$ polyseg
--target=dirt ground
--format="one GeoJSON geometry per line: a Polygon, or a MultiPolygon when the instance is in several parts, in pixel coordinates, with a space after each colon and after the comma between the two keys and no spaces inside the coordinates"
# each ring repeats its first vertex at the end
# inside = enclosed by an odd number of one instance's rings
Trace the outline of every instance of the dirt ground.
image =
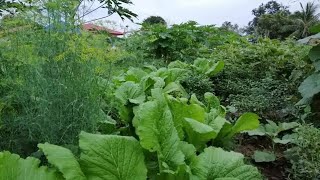
{"type": "Polygon", "coordinates": [[[275,153],[277,157],[276,161],[268,163],[255,163],[251,158],[251,157],[254,153],[255,150],[261,150],[272,151],[271,143],[270,140],[264,137],[252,137],[245,135],[244,135],[240,137],[239,136],[238,140],[240,144],[236,146],[236,147],[235,151],[239,152],[245,155],[246,158],[259,169],[262,174],[269,180],[284,180],[289,179],[289,174],[287,171],[288,168],[290,168],[290,164],[285,158],[283,154],[285,147],[277,146],[275,148],[275,153]]]}

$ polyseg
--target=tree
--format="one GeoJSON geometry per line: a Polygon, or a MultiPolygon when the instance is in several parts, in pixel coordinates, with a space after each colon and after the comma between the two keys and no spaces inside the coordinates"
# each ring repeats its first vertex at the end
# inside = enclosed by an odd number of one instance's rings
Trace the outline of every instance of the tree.
{"type": "Polygon", "coordinates": [[[319,23],[319,21],[320,13],[317,13],[318,8],[319,10],[319,5],[314,3],[315,2],[308,2],[304,7],[301,2],[300,5],[301,9],[300,11],[296,11],[292,16],[296,21],[296,24],[291,27],[296,29],[296,31],[292,34],[295,36],[299,38],[303,38],[308,36],[311,35],[310,28],[315,25],[319,23]]]}
{"type": "MultiPolygon", "coordinates": [[[[93,4],[98,2],[100,5],[98,7],[91,10],[90,8],[88,9],[86,9],[84,8],[81,16],[79,17],[82,18],[101,8],[107,9],[107,15],[99,18],[88,21],[88,22],[102,19],[106,18],[114,14],[118,14],[122,19],[126,18],[132,21],[134,17],[135,19],[138,15],[126,8],[125,7],[126,5],[130,5],[133,4],[131,0],[76,0],[79,1],[79,2],[76,9],[79,13],[81,4],[85,2],[90,2],[93,4]]],[[[88,6],[91,7],[92,5],[88,6]]]]}
{"type": "Polygon", "coordinates": [[[256,33],[261,36],[267,37],[271,39],[278,39],[283,40],[291,35],[295,30],[294,28],[290,28],[291,25],[292,27],[295,23],[295,21],[286,14],[282,12],[279,12],[275,14],[266,14],[261,16],[258,20],[258,22],[256,28],[256,33]]]}
{"type": "Polygon", "coordinates": [[[147,18],[143,21],[142,25],[143,24],[150,24],[148,25],[160,24],[167,25],[166,21],[161,17],[159,16],[151,16],[147,18]]]}
{"type": "Polygon", "coordinates": [[[65,17],[63,21],[67,18],[73,18],[75,21],[82,20],[87,16],[101,8],[106,9],[106,15],[102,17],[95,19],[89,21],[93,21],[103,19],[108,17],[114,14],[118,14],[122,19],[126,18],[132,20],[138,15],[124,7],[127,5],[131,5],[133,1],[129,0],[0,0],[0,18],[3,14],[3,12],[7,12],[12,13],[17,10],[22,10],[28,8],[27,10],[33,10],[36,12],[41,12],[42,14],[46,14],[48,9],[54,10],[60,14],[65,17]],[[90,8],[98,4],[98,6],[92,9],[90,8]]]}
{"type": "Polygon", "coordinates": [[[225,21],[221,26],[220,28],[223,29],[237,33],[237,34],[241,34],[241,29],[240,29],[238,24],[232,24],[231,22],[227,21],[225,21]]]}
{"type": "Polygon", "coordinates": [[[14,0],[0,0],[0,16],[1,18],[4,14],[4,12],[6,12],[10,14],[12,14],[15,12],[13,11],[22,10],[25,6],[26,5],[22,2],[14,0]]]}
{"type": "Polygon", "coordinates": [[[281,12],[284,15],[290,15],[290,10],[289,12],[288,7],[281,4],[273,0],[271,2],[270,0],[267,4],[263,4],[263,3],[257,8],[252,10],[252,14],[255,16],[252,21],[250,21],[248,25],[245,29],[245,33],[250,34],[254,34],[258,25],[259,18],[263,16],[264,15],[273,15],[281,12]]]}

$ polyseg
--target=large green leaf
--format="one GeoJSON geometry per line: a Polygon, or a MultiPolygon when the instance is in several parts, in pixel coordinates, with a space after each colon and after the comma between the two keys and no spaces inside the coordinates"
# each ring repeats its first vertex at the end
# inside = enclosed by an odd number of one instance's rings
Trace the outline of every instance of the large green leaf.
{"type": "Polygon", "coordinates": [[[251,113],[246,113],[241,116],[240,117],[236,122],[236,124],[232,127],[231,131],[228,135],[229,138],[240,132],[244,131],[257,129],[259,126],[259,116],[257,114],[251,113]]]}
{"type": "Polygon", "coordinates": [[[190,65],[180,61],[173,61],[175,62],[171,62],[168,66],[169,69],[176,68],[185,69],[189,68],[190,65]]]}
{"type": "Polygon", "coordinates": [[[292,129],[293,129],[299,126],[299,123],[295,122],[291,122],[289,123],[280,123],[279,126],[281,133],[282,131],[286,131],[292,129]]]}
{"type": "Polygon", "coordinates": [[[176,129],[173,120],[171,112],[162,93],[162,89],[154,89],[153,94],[154,100],[144,103],[137,108],[135,112],[135,117],[133,121],[133,124],[136,129],[136,132],[140,139],[140,143],[142,147],[152,152],[157,152],[159,161],[161,165],[160,170],[169,170],[176,171],[179,165],[182,165],[184,162],[184,156],[179,147],[180,140],[176,129]]]}
{"type": "Polygon", "coordinates": [[[301,104],[306,104],[310,102],[312,100],[313,96],[319,93],[320,93],[320,72],[313,74],[306,79],[304,81],[300,86],[299,88],[299,92],[300,92],[303,98],[299,103],[298,101],[299,106],[301,104]]]}
{"type": "Polygon", "coordinates": [[[206,94],[205,92],[204,98],[205,96],[205,100],[207,104],[207,112],[208,112],[212,109],[219,109],[220,107],[220,101],[214,94],[207,92],[206,94]]]}
{"type": "Polygon", "coordinates": [[[220,179],[218,178],[224,179],[228,179],[233,178],[237,180],[262,180],[261,175],[255,167],[249,165],[245,165],[243,161],[244,157],[242,154],[233,152],[227,152],[220,148],[209,147],[204,150],[191,165],[192,171],[192,175],[191,180],[197,180],[220,179]]]}
{"type": "Polygon", "coordinates": [[[147,73],[141,69],[139,68],[131,68],[126,72],[125,79],[127,81],[132,81],[136,83],[140,82],[143,77],[147,75],[147,73]]]}
{"type": "MultiPolygon", "coordinates": [[[[280,133],[288,130],[293,129],[299,126],[299,124],[295,122],[287,123],[279,123],[279,125],[278,125],[274,122],[270,120],[267,120],[268,123],[264,125],[262,124],[256,129],[249,131],[245,131],[251,136],[255,136],[253,135],[259,136],[263,136],[267,135],[271,137],[275,137],[280,133]]],[[[278,138],[276,141],[281,142],[278,138]]]]}
{"type": "Polygon", "coordinates": [[[217,135],[218,133],[214,131],[211,127],[205,124],[190,118],[185,118],[185,129],[187,134],[187,138],[188,142],[192,144],[198,149],[202,148],[209,140],[214,139],[217,135]]]}
{"type": "Polygon", "coordinates": [[[219,61],[217,62],[211,61],[207,59],[201,58],[195,59],[193,67],[195,67],[198,72],[207,75],[209,77],[211,77],[217,74],[222,71],[224,67],[224,63],[223,61],[219,61]]]}
{"type": "Polygon", "coordinates": [[[245,132],[247,132],[249,136],[265,136],[266,134],[266,129],[264,125],[262,124],[260,124],[258,128],[253,130],[247,131],[245,132]]]}
{"type": "Polygon", "coordinates": [[[56,170],[48,169],[49,168],[43,166],[39,167],[40,162],[41,161],[35,158],[29,157],[27,159],[23,159],[18,156],[19,155],[8,153],[10,152],[0,152],[0,179],[3,180],[60,180],[65,179],[56,170]]]}
{"type": "Polygon", "coordinates": [[[164,92],[168,94],[174,92],[180,92],[183,97],[187,97],[188,95],[188,94],[183,87],[183,86],[178,83],[174,82],[172,82],[168,84],[163,90],[164,92]]]}
{"type": "Polygon", "coordinates": [[[309,52],[309,58],[314,62],[316,62],[320,60],[320,46],[318,45],[319,46],[314,46],[309,52]]]}
{"type": "Polygon", "coordinates": [[[130,180],[145,180],[147,177],[147,170],[144,161],[144,157],[142,149],[138,141],[132,137],[128,137],[111,135],[98,135],[81,132],[79,144],[81,151],[80,164],[82,168],[84,173],[89,180],[104,179],[121,180],[125,179],[130,180]]]}
{"type": "Polygon", "coordinates": [[[122,84],[115,92],[115,96],[117,100],[118,104],[117,108],[118,108],[121,119],[127,122],[131,121],[133,117],[133,105],[138,105],[144,102],[146,98],[145,94],[142,88],[138,84],[129,81],[122,84]]]}
{"type": "Polygon", "coordinates": [[[169,69],[165,68],[161,68],[156,72],[152,74],[155,75],[155,76],[163,78],[165,81],[166,85],[172,82],[176,82],[185,78],[189,71],[185,69],[175,68],[171,68],[169,69]]]}
{"type": "Polygon", "coordinates": [[[318,61],[313,63],[314,68],[315,66],[316,71],[320,71],[320,60],[318,60],[318,61]]]}
{"type": "Polygon", "coordinates": [[[186,98],[184,101],[182,97],[182,99],[178,99],[171,96],[167,96],[168,102],[173,118],[174,125],[176,129],[178,132],[180,138],[182,141],[184,137],[183,124],[185,118],[191,118],[196,120],[200,122],[204,122],[205,118],[205,109],[199,105],[197,104],[188,104],[188,100],[186,98]]]}
{"type": "Polygon", "coordinates": [[[44,144],[39,144],[38,146],[41,151],[43,151],[47,158],[50,164],[51,164],[58,168],[58,170],[62,173],[66,180],[85,180],[86,178],[83,173],[78,162],[70,150],[62,147],[46,143],[44,144]]]}
{"type": "Polygon", "coordinates": [[[270,152],[259,151],[255,151],[252,157],[255,161],[256,162],[272,162],[276,160],[276,155],[274,153],[270,152]]]}
{"type": "MultiPolygon", "coordinates": [[[[223,124],[222,128],[221,128],[217,138],[216,137],[216,142],[217,140],[219,144],[220,143],[223,141],[227,141],[226,136],[227,138],[228,134],[230,134],[231,131],[233,126],[232,125],[229,121],[227,121],[223,124]]],[[[230,140],[230,139],[231,138],[227,139],[230,140]]]]}
{"type": "Polygon", "coordinates": [[[298,102],[297,105],[309,104],[312,100],[312,99],[316,94],[320,93],[320,71],[320,45],[317,45],[312,48],[309,53],[309,56],[311,60],[314,64],[314,66],[316,70],[312,75],[305,79],[302,83],[299,88],[299,92],[300,92],[303,98],[303,99],[298,102]]]}
{"type": "Polygon", "coordinates": [[[275,138],[272,140],[276,143],[283,144],[285,145],[290,143],[294,143],[294,142],[298,137],[297,133],[293,133],[291,134],[287,134],[282,137],[282,139],[278,138],[275,138]]]}
{"type": "Polygon", "coordinates": [[[148,92],[151,92],[151,89],[156,88],[163,88],[165,85],[164,79],[160,78],[162,77],[157,77],[149,75],[149,76],[144,77],[141,81],[140,83],[141,87],[142,85],[143,91],[150,93],[148,92]]]}
{"type": "Polygon", "coordinates": [[[205,108],[205,105],[197,98],[196,94],[192,94],[189,101],[190,101],[190,104],[196,104],[200,105],[200,106],[205,108]]]}
{"type": "Polygon", "coordinates": [[[281,132],[279,127],[274,121],[268,120],[266,121],[269,123],[265,124],[265,130],[267,135],[272,136],[277,136],[279,132],[281,132]]]}
{"type": "Polygon", "coordinates": [[[185,160],[187,161],[187,164],[190,164],[194,159],[195,161],[196,155],[196,148],[191,144],[186,143],[188,142],[182,141],[181,140],[180,147],[182,151],[185,156],[185,160]]]}
{"type": "Polygon", "coordinates": [[[115,97],[119,100],[122,105],[127,105],[128,102],[135,104],[140,104],[144,102],[145,100],[145,95],[143,90],[138,84],[129,81],[124,83],[117,89],[115,93],[115,97]]]}
{"type": "Polygon", "coordinates": [[[220,72],[224,69],[225,63],[222,61],[218,61],[217,63],[210,65],[211,67],[207,70],[205,74],[210,77],[212,77],[219,73],[220,72]]]}
{"type": "Polygon", "coordinates": [[[172,82],[176,82],[181,80],[185,78],[187,75],[189,71],[185,69],[175,68],[171,68],[173,69],[167,69],[165,80],[166,84],[168,84],[172,82]]]}
{"type": "Polygon", "coordinates": [[[186,143],[188,142],[182,141],[181,140],[180,147],[182,151],[185,156],[185,160],[186,164],[179,166],[178,171],[177,173],[173,173],[167,172],[169,173],[162,173],[159,177],[158,175],[157,180],[183,180],[190,179],[190,175],[192,174],[191,170],[190,165],[197,157],[196,152],[196,148],[191,144],[186,143]]]}
{"type": "Polygon", "coordinates": [[[194,67],[195,67],[197,71],[203,74],[205,74],[210,67],[209,66],[209,60],[208,60],[204,58],[199,58],[195,60],[193,66],[194,67]]]}
{"type": "Polygon", "coordinates": [[[220,134],[219,133],[227,122],[228,121],[224,118],[220,116],[217,116],[215,117],[210,114],[215,112],[211,111],[211,112],[207,114],[211,117],[207,117],[209,118],[208,125],[213,129],[216,134],[220,134]]]}
{"type": "Polygon", "coordinates": [[[105,120],[100,122],[98,122],[97,127],[98,131],[103,134],[112,134],[117,133],[118,129],[117,128],[117,122],[109,116],[106,116],[105,120]]]}
{"type": "Polygon", "coordinates": [[[259,118],[256,114],[252,113],[246,113],[241,116],[240,117],[235,124],[236,125],[232,125],[229,121],[227,121],[220,118],[219,122],[218,120],[216,125],[220,130],[220,131],[217,137],[214,142],[216,146],[229,146],[231,142],[232,141],[230,141],[235,134],[243,132],[248,132],[246,131],[257,129],[259,126],[259,118]],[[222,124],[223,126],[224,127],[220,128],[222,124]],[[224,125],[223,123],[224,120],[224,125]]]}

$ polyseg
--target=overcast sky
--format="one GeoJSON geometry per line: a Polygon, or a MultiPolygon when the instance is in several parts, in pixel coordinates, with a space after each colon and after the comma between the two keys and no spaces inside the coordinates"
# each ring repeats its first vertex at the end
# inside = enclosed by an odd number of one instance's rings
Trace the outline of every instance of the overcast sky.
{"type": "MultiPolygon", "coordinates": [[[[129,9],[139,15],[138,19],[135,19],[135,22],[140,22],[144,19],[152,15],[160,16],[164,18],[169,24],[180,23],[192,20],[196,21],[202,25],[216,24],[217,26],[221,25],[225,21],[231,21],[232,23],[236,23],[241,26],[245,26],[253,17],[251,13],[252,9],[258,7],[261,3],[265,3],[270,0],[131,0],[135,4],[129,7],[129,9]]],[[[118,16],[114,15],[106,19],[114,21],[118,24],[124,26],[128,25],[130,29],[139,27],[133,23],[129,21],[122,21],[118,16]]],[[[294,0],[277,0],[281,3],[290,7],[290,10],[295,10],[299,9],[299,3],[294,0]]],[[[86,19],[89,20],[105,16],[104,8],[87,17],[86,19]]],[[[308,0],[300,0],[300,2],[304,3],[308,2],[308,0]]]]}

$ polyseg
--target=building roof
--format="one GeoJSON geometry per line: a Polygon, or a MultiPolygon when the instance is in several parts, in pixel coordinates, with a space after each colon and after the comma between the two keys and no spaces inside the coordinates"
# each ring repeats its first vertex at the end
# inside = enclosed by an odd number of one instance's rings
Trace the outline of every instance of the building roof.
{"type": "MultiPolygon", "coordinates": [[[[320,33],[310,36],[306,37],[306,38],[298,40],[298,42],[302,44],[306,44],[312,43],[312,40],[316,39],[320,39],[320,33]]],[[[311,45],[313,44],[309,44],[311,45]]]]}
{"type": "Polygon", "coordinates": [[[121,32],[109,29],[105,27],[96,25],[94,24],[89,23],[87,24],[83,24],[83,29],[86,30],[90,31],[94,30],[99,31],[106,31],[111,34],[117,36],[124,35],[124,32],[121,32]]]}

